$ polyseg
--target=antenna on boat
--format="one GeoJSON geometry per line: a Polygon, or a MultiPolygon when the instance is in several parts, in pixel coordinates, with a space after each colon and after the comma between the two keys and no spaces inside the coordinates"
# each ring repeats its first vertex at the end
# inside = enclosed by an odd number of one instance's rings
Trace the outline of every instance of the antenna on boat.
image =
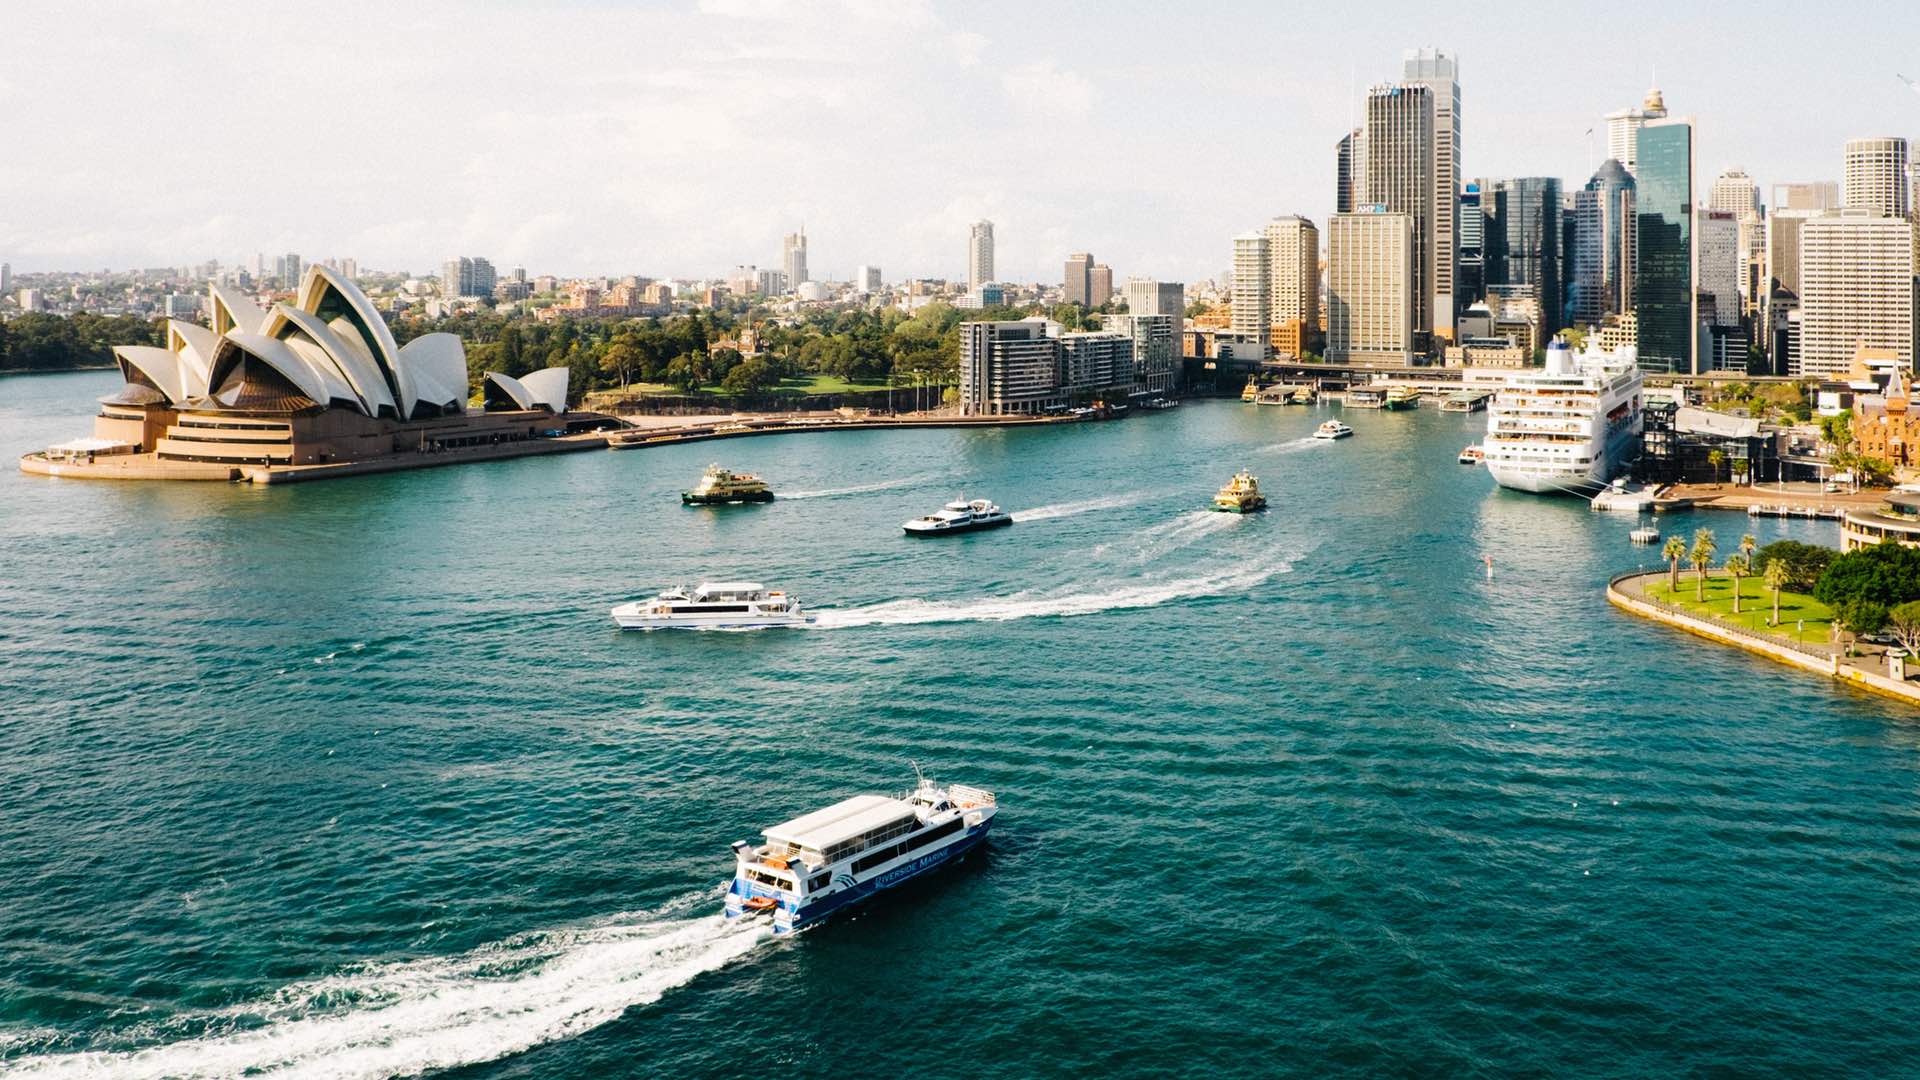
{"type": "Polygon", "coordinates": [[[926,786],[928,783],[928,779],[924,772],[915,760],[910,759],[910,764],[914,771],[920,786],[926,786]]]}

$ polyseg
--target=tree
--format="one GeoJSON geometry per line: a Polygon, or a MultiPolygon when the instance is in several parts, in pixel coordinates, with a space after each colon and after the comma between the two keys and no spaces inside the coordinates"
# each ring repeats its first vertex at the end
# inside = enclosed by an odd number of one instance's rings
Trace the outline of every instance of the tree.
{"type": "Polygon", "coordinates": [[[1762,547],[1753,558],[1761,566],[1776,562],[1780,563],[1785,576],[1784,587],[1797,592],[1811,592],[1822,574],[1839,554],[1835,549],[1788,540],[1780,540],[1762,547]]]}
{"type": "Polygon", "coordinates": [[[1707,456],[1714,483],[1719,484],[1720,469],[1726,458],[1724,451],[1717,449],[1712,449],[1707,456]]]}
{"type": "Polygon", "coordinates": [[[1786,583],[1788,572],[1784,560],[1771,559],[1764,562],[1764,584],[1772,593],[1773,608],[1769,625],[1777,626],[1779,622],[1779,596],[1782,586],[1786,583]]]}
{"type": "Polygon", "coordinates": [[[1678,566],[1683,559],[1687,558],[1688,548],[1686,541],[1677,536],[1670,536],[1662,548],[1662,555],[1669,563],[1669,595],[1678,591],[1678,566]]]}
{"type": "Polygon", "coordinates": [[[1895,606],[1888,610],[1886,624],[1895,639],[1911,657],[1920,657],[1920,601],[1910,601],[1895,606]]]}
{"type": "Polygon", "coordinates": [[[1753,534],[1743,534],[1738,545],[1738,552],[1743,558],[1747,559],[1750,566],[1758,565],[1753,562],[1757,546],[1757,540],[1753,534]]]}
{"type": "MultiPolygon", "coordinates": [[[[1886,606],[1871,600],[1857,598],[1848,601],[1835,610],[1835,629],[1843,629],[1855,639],[1878,631],[1887,622],[1888,610],[1886,606]]],[[[1853,646],[1849,642],[1849,653],[1853,646]]]]}
{"type": "Polygon", "coordinates": [[[622,393],[626,391],[633,375],[639,371],[644,357],[636,340],[630,333],[617,338],[601,356],[601,367],[604,373],[617,379],[622,393]]]}
{"type": "Polygon", "coordinates": [[[1868,601],[1885,608],[1920,598],[1920,549],[1909,548],[1887,541],[1837,556],[1820,576],[1813,589],[1814,597],[1836,611],[1853,601],[1868,601]]]}
{"type": "Polygon", "coordinates": [[[1695,531],[1690,553],[1690,560],[1696,572],[1696,601],[1704,604],[1704,583],[1707,570],[1717,550],[1714,534],[1710,529],[1702,528],[1695,531]]]}
{"type": "Polygon", "coordinates": [[[1844,410],[1834,415],[1821,417],[1819,423],[1822,440],[1832,447],[1837,452],[1846,450],[1852,445],[1851,426],[1851,410],[1844,410]]]}
{"type": "Polygon", "coordinates": [[[1736,615],[1740,614],[1741,584],[1742,578],[1750,574],[1751,566],[1746,556],[1734,553],[1726,561],[1726,571],[1732,579],[1733,589],[1732,613],[1736,615]]]}

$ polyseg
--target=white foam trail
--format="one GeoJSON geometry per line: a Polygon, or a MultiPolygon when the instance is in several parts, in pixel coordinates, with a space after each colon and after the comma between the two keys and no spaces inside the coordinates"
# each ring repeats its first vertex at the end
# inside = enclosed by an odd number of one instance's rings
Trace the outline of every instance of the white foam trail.
{"type": "Polygon", "coordinates": [[[636,915],[585,928],[523,935],[456,956],[368,966],[284,988],[269,999],[193,1018],[216,1029],[246,1023],[247,1029],[202,1035],[136,1050],[46,1054],[0,1062],[0,1074],[40,1077],[188,1078],[270,1075],[276,1077],[383,1078],[485,1062],[586,1032],[752,950],[771,933],[763,919],[731,923],[716,915],[688,920],[636,915]]]}
{"type": "Polygon", "coordinates": [[[1144,555],[1185,546],[1217,532],[1232,528],[1244,520],[1241,516],[1214,511],[1200,510],[1183,514],[1173,519],[1141,531],[1136,537],[1144,555]]]}
{"type": "Polygon", "coordinates": [[[886,490],[923,484],[935,478],[928,475],[923,475],[869,484],[831,489],[785,493],[776,493],[776,499],[783,500],[822,498],[828,498],[886,490]]]}
{"type": "Polygon", "coordinates": [[[1026,522],[1052,519],[1130,505],[1140,500],[1142,493],[1137,492],[1113,497],[1048,505],[1014,512],[1011,516],[1015,522],[1026,522]]]}
{"type": "Polygon", "coordinates": [[[1243,566],[1208,575],[1153,581],[1141,581],[1100,592],[1083,592],[1039,597],[1023,592],[1004,597],[955,602],[937,602],[914,598],[837,611],[821,611],[817,626],[825,628],[977,621],[1005,621],[1024,618],[1081,616],[1116,610],[1151,607],[1190,597],[1226,594],[1253,589],[1273,576],[1291,569],[1285,562],[1259,566],[1243,566]]]}
{"type": "Polygon", "coordinates": [[[1273,453],[1278,454],[1298,452],[1331,444],[1331,440],[1325,440],[1307,436],[1288,441],[1271,444],[1257,448],[1254,452],[1259,453],[1273,453]]]}

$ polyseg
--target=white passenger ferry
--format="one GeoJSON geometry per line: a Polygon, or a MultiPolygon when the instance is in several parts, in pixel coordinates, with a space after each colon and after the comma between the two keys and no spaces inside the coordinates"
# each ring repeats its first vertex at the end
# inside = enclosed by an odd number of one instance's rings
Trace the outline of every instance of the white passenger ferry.
{"type": "Polygon", "coordinates": [[[816,618],[804,611],[798,599],[779,590],[769,591],[762,584],[747,582],[709,582],[688,590],[674,588],[651,599],[619,605],[611,609],[612,618],[623,629],[645,630],[662,628],[751,629],[784,626],[805,626],[816,618]]]}
{"type": "Polygon", "coordinates": [[[1633,346],[1609,353],[1591,348],[1577,356],[1558,340],[1549,347],[1544,368],[1503,372],[1489,408],[1487,434],[1482,446],[1485,466],[1501,486],[1531,492],[1591,492],[1608,482],[1622,466],[1642,432],[1641,375],[1633,346]]]}
{"type": "Polygon", "coordinates": [[[725,914],[728,919],[770,914],[776,934],[799,930],[841,909],[963,857],[986,838],[998,808],[994,793],[961,785],[940,786],[922,775],[916,788],[902,797],[860,795],[765,830],[765,843],[757,847],[744,840],[733,844],[737,871],[726,893],[725,914]]]}
{"type": "Polygon", "coordinates": [[[946,504],[942,510],[904,522],[902,527],[908,534],[918,536],[934,536],[1007,526],[1013,523],[1012,516],[988,499],[967,500],[961,499],[946,504]]]}

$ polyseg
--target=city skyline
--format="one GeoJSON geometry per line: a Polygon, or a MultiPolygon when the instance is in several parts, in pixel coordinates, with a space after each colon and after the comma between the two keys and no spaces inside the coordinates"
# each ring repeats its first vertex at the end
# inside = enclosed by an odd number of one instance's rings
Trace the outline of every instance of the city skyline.
{"type": "MultiPolygon", "coordinates": [[[[179,264],[260,251],[348,252],[366,266],[429,273],[453,250],[562,273],[715,277],[740,263],[771,264],[782,234],[807,221],[814,275],[844,280],[862,263],[899,268],[895,276],[965,277],[958,237],[978,218],[995,220],[1000,277],[1047,282],[1068,252],[1093,249],[1128,272],[1195,281],[1221,271],[1220,239],[1283,213],[1325,222],[1332,209],[1333,145],[1359,116],[1366,85],[1397,80],[1407,50],[1434,46],[1460,58],[1466,127],[1461,176],[1554,176],[1577,188],[1605,157],[1604,114],[1639,103],[1656,70],[1669,107],[1697,118],[1701,178],[1739,163],[1762,185],[1841,178],[1847,139],[1920,135],[1920,97],[1899,83],[1901,28],[1920,29],[1920,15],[1891,7],[1871,40],[1811,20],[1794,30],[1799,47],[1758,83],[1738,59],[1771,41],[1784,6],[1761,4],[1749,24],[1731,24],[1698,5],[1658,9],[1666,43],[1639,50],[1566,49],[1535,66],[1501,62],[1581,32],[1494,26],[1467,34],[1459,20],[1410,5],[1382,4],[1367,18],[1233,6],[1182,16],[1195,40],[1312,40],[1332,64],[1251,78],[1230,65],[1140,56],[1135,37],[1161,31],[1156,18],[1119,10],[1091,23],[1040,11],[1035,34],[995,37],[992,3],[963,22],[929,4],[782,5],[709,0],[665,6],[582,5],[548,12],[427,6],[389,14],[362,39],[315,15],[231,18],[205,11],[185,37],[171,19],[133,5],[109,5],[85,21],[59,11],[23,10],[0,48],[0,87],[17,100],[60,85],[59,107],[23,108],[13,124],[15,168],[0,177],[0,253],[17,273],[179,264]],[[214,168],[205,144],[125,104],[132,97],[231,131],[299,130],[316,101],[354,129],[364,151],[336,158],[321,151],[249,157],[242,168],[214,168]],[[453,112],[432,103],[453,78],[470,79],[510,39],[521,62],[453,112]],[[1235,179],[1178,167],[1188,150],[1237,141],[1235,179]],[[1728,47],[1696,56],[1688,26],[1712,30],[1728,47]],[[1071,133],[1075,154],[1034,156],[1027,148],[1071,133]],[[1818,86],[1821,109],[1791,107],[1818,86]],[[113,73],[72,81],[74,69],[113,73]],[[1142,138],[1167,153],[1139,154],[1142,138]]],[[[1561,14],[1563,27],[1618,25],[1632,13],[1593,4],[1561,14]]]]}

